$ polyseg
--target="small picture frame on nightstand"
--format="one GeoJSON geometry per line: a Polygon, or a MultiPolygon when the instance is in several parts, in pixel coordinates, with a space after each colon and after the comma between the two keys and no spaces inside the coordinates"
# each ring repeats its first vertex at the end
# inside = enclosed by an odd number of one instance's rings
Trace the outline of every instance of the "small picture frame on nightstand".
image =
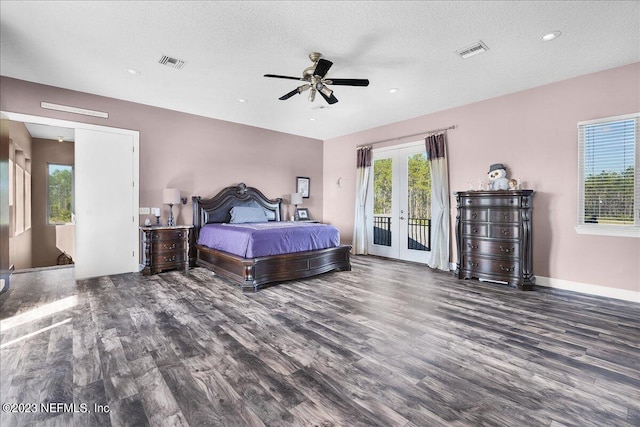
{"type": "Polygon", "coordinates": [[[310,218],[309,213],[307,208],[297,208],[296,211],[297,216],[299,221],[309,220],[310,218]]]}

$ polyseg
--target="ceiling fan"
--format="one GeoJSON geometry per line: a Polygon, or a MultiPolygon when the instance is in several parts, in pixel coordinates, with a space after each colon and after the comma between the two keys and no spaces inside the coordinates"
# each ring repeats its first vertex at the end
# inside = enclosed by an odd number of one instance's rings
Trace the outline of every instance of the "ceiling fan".
{"type": "Polygon", "coordinates": [[[264,77],[288,79],[303,81],[306,83],[287,93],[278,99],[285,100],[296,94],[300,94],[306,90],[310,90],[309,97],[309,101],[313,102],[317,91],[330,104],[338,103],[338,99],[333,95],[333,91],[327,85],[364,86],[369,86],[369,79],[326,78],[327,73],[333,64],[332,62],[322,58],[322,53],[313,52],[308,55],[313,64],[304,70],[301,78],[297,77],[269,74],[265,74],[264,77]]]}

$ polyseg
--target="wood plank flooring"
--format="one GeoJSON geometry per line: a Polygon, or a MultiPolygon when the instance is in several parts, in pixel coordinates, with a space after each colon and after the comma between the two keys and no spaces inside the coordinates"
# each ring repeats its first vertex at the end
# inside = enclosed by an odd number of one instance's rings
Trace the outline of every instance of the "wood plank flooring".
{"type": "Polygon", "coordinates": [[[640,426],[640,304],[542,288],[526,293],[495,284],[456,280],[450,273],[436,272],[420,265],[362,256],[352,258],[353,271],[332,273],[310,279],[283,283],[249,295],[203,268],[144,277],[133,273],[73,282],[73,268],[13,275],[11,289],[0,297],[2,426],[505,426],[640,426]]]}

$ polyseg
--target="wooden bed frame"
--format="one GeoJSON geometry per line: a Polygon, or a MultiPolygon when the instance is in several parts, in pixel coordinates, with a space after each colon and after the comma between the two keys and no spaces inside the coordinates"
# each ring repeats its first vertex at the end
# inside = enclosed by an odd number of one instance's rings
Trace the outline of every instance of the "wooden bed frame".
{"type": "Polygon", "coordinates": [[[334,270],[351,271],[349,256],[351,246],[343,245],[332,248],[247,259],[197,244],[200,228],[207,223],[225,223],[230,221],[230,209],[235,206],[258,205],[263,208],[269,221],[282,221],[282,199],[269,200],[257,189],[241,183],[236,186],[228,186],[211,199],[204,199],[199,196],[192,197],[193,205],[194,242],[196,265],[207,268],[219,275],[241,285],[243,291],[255,291],[267,284],[309,277],[334,270]]]}

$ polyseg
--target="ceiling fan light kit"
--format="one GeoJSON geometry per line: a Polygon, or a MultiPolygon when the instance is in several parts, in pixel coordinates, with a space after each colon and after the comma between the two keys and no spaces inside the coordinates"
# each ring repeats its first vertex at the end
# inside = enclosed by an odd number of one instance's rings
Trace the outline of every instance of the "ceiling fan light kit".
{"type": "Polygon", "coordinates": [[[311,52],[309,57],[314,64],[304,69],[301,78],[289,76],[270,74],[265,74],[264,77],[287,79],[298,80],[306,83],[287,93],[279,98],[281,100],[286,100],[297,94],[300,94],[306,90],[310,90],[308,98],[312,103],[315,99],[316,93],[320,94],[328,104],[333,104],[339,101],[333,94],[333,90],[328,87],[328,85],[361,86],[369,86],[369,79],[332,79],[326,78],[326,75],[333,64],[332,62],[322,58],[322,54],[315,52],[311,52]]]}

